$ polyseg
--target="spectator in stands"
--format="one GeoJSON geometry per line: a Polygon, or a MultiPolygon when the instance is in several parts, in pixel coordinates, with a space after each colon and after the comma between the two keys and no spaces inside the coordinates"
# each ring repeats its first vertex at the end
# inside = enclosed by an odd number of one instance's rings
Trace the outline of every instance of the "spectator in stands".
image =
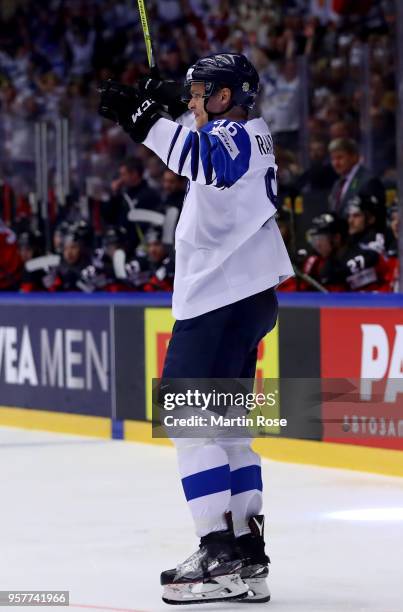
{"type": "Polygon", "coordinates": [[[144,166],[142,161],[135,157],[127,159],[119,168],[119,177],[112,182],[112,196],[109,201],[105,202],[102,209],[105,223],[109,225],[121,226],[127,229],[130,247],[133,252],[143,241],[145,233],[150,224],[163,223],[163,216],[161,212],[161,200],[159,194],[149,187],[143,176],[144,172],[144,166]]]}
{"type": "Polygon", "coordinates": [[[396,167],[396,147],[395,143],[396,125],[395,116],[393,112],[384,108],[373,108],[371,114],[372,122],[371,139],[375,146],[373,146],[373,169],[379,176],[383,176],[391,168],[396,167]]]}
{"type": "Polygon", "coordinates": [[[306,171],[301,175],[298,181],[299,188],[302,193],[308,193],[314,191],[325,191],[329,192],[337,179],[337,175],[329,161],[326,141],[319,139],[312,139],[309,144],[309,157],[310,165],[306,171]]]}
{"type": "Polygon", "coordinates": [[[183,61],[181,55],[180,50],[177,44],[170,42],[161,49],[160,48],[159,64],[162,68],[167,79],[177,81],[181,80],[186,73],[187,67],[183,61]]]}
{"type": "Polygon", "coordinates": [[[350,122],[344,121],[337,121],[330,126],[329,130],[330,140],[332,141],[338,139],[348,139],[355,135],[356,129],[355,125],[350,122]]]}
{"type": "Polygon", "coordinates": [[[297,66],[295,60],[288,60],[283,63],[279,76],[273,80],[267,82],[265,86],[264,98],[261,104],[261,111],[271,130],[275,144],[288,149],[292,149],[296,147],[298,143],[299,130],[300,104],[300,82],[297,73],[297,66]]]}
{"type": "Polygon", "coordinates": [[[96,38],[94,30],[90,28],[88,23],[82,17],[77,17],[73,19],[72,27],[67,31],[65,36],[66,42],[66,48],[71,74],[75,76],[85,77],[91,73],[96,38]]]}
{"type": "Polygon", "coordinates": [[[39,110],[37,100],[29,89],[19,92],[12,82],[5,82],[0,92],[3,113],[2,132],[4,157],[7,161],[8,172],[12,177],[11,183],[14,189],[20,193],[26,194],[34,189],[34,120],[38,118],[39,110]]]}
{"type": "Polygon", "coordinates": [[[357,143],[350,139],[336,139],[331,142],[329,146],[329,151],[332,165],[339,178],[334,184],[333,188],[329,197],[330,210],[342,216],[346,217],[349,200],[365,188],[367,193],[371,193],[377,197],[380,202],[385,200],[384,188],[380,180],[371,176],[371,174],[360,161],[359,153],[357,143]]]}

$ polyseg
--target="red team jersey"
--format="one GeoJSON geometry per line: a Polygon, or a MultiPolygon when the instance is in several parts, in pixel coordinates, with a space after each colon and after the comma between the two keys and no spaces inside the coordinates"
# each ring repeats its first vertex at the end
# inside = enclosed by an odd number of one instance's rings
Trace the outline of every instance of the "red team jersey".
{"type": "Polygon", "coordinates": [[[15,234],[4,223],[0,221],[0,290],[13,290],[17,289],[22,275],[23,265],[18,251],[18,247],[15,234]]]}

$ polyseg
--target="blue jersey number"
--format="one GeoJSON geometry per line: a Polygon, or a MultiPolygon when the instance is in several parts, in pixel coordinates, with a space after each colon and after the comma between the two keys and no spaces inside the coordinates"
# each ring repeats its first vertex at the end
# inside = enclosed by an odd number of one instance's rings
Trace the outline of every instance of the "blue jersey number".
{"type": "Polygon", "coordinates": [[[270,166],[266,173],[264,179],[265,177],[266,192],[269,199],[276,208],[277,208],[278,199],[277,194],[277,185],[275,169],[270,166]]]}

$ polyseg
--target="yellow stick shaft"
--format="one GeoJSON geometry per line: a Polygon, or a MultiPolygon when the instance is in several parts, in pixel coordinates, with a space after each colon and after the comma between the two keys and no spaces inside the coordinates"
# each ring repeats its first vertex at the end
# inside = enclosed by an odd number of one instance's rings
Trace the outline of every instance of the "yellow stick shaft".
{"type": "Polygon", "coordinates": [[[140,18],[142,26],[146,48],[147,55],[148,61],[150,68],[154,68],[156,64],[153,54],[152,44],[151,37],[148,20],[147,12],[144,0],[137,0],[140,18]]]}

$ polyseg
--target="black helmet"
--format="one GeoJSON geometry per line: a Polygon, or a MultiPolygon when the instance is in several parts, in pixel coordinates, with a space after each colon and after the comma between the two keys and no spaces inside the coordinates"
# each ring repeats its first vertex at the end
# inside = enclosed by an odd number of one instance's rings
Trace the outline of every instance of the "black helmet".
{"type": "Polygon", "coordinates": [[[127,232],[124,227],[120,227],[110,226],[106,230],[103,236],[102,241],[103,246],[106,247],[110,245],[114,245],[121,246],[125,244],[127,240],[127,232]]]}
{"type": "Polygon", "coordinates": [[[383,231],[386,220],[386,210],[385,203],[376,194],[365,191],[361,191],[358,195],[349,200],[348,205],[348,213],[358,211],[364,213],[367,225],[369,222],[368,215],[372,215],[374,219],[374,225],[379,231],[383,231]]]}
{"type": "Polygon", "coordinates": [[[37,231],[28,231],[21,233],[18,237],[18,246],[21,248],[27,248],[31,249],[36,253],[40,252],[44,246],[43,241],[43,237],[41,233],[37,231]]]}
{"type": "Polygon", "coordinates": [[[349,200],[348,205],[348,212],[353,211],[359,211],[363,213],[369,213],[377,216],[378,212],[380,208],[380,204],[379,200],[376,195],[364,194],[358,194],[349,200]]]}
{"type": "Polygon", "coordinates": [[[63,235],[67,234],[69,232],[70,226],[68,222],[66,221],[62,221],[56,226],[55,231],[60,233],[63,235]]]}
{"type": "Polygon", "coordinates": [[[255,68],[245,56],[241,54],[229,53],[222,53],[208,56],[199,60],[188,69],[185,79],[183,101],[188,103],[191,98],[190,91],[191,84],[195,82],[203,82],[205,85],[205,105],[211,96],[222,87],[228,87],[232,93],[231,108],[234,106],[240,106],[246,108],[253,108],[257,94],[259,90],[259,76],[255,68]]]}
{"type": "Polygon", "coordinates": [[[347,236],[348,229],[347,222],[333,213],[324,213],[312,219],[312,225],[308,232],[308,239],[315,236],[320,235],[331,235],[340,234],[343,236],[347,236]]]}
{"type": "Polygon", "coordinates": [[[86,220],[82,219],[69,226],[68,236],[74,237],[74,241],[80,243],[86,247],[91,247],[93,240],[93,231],[89,223],[86,220]]]}

